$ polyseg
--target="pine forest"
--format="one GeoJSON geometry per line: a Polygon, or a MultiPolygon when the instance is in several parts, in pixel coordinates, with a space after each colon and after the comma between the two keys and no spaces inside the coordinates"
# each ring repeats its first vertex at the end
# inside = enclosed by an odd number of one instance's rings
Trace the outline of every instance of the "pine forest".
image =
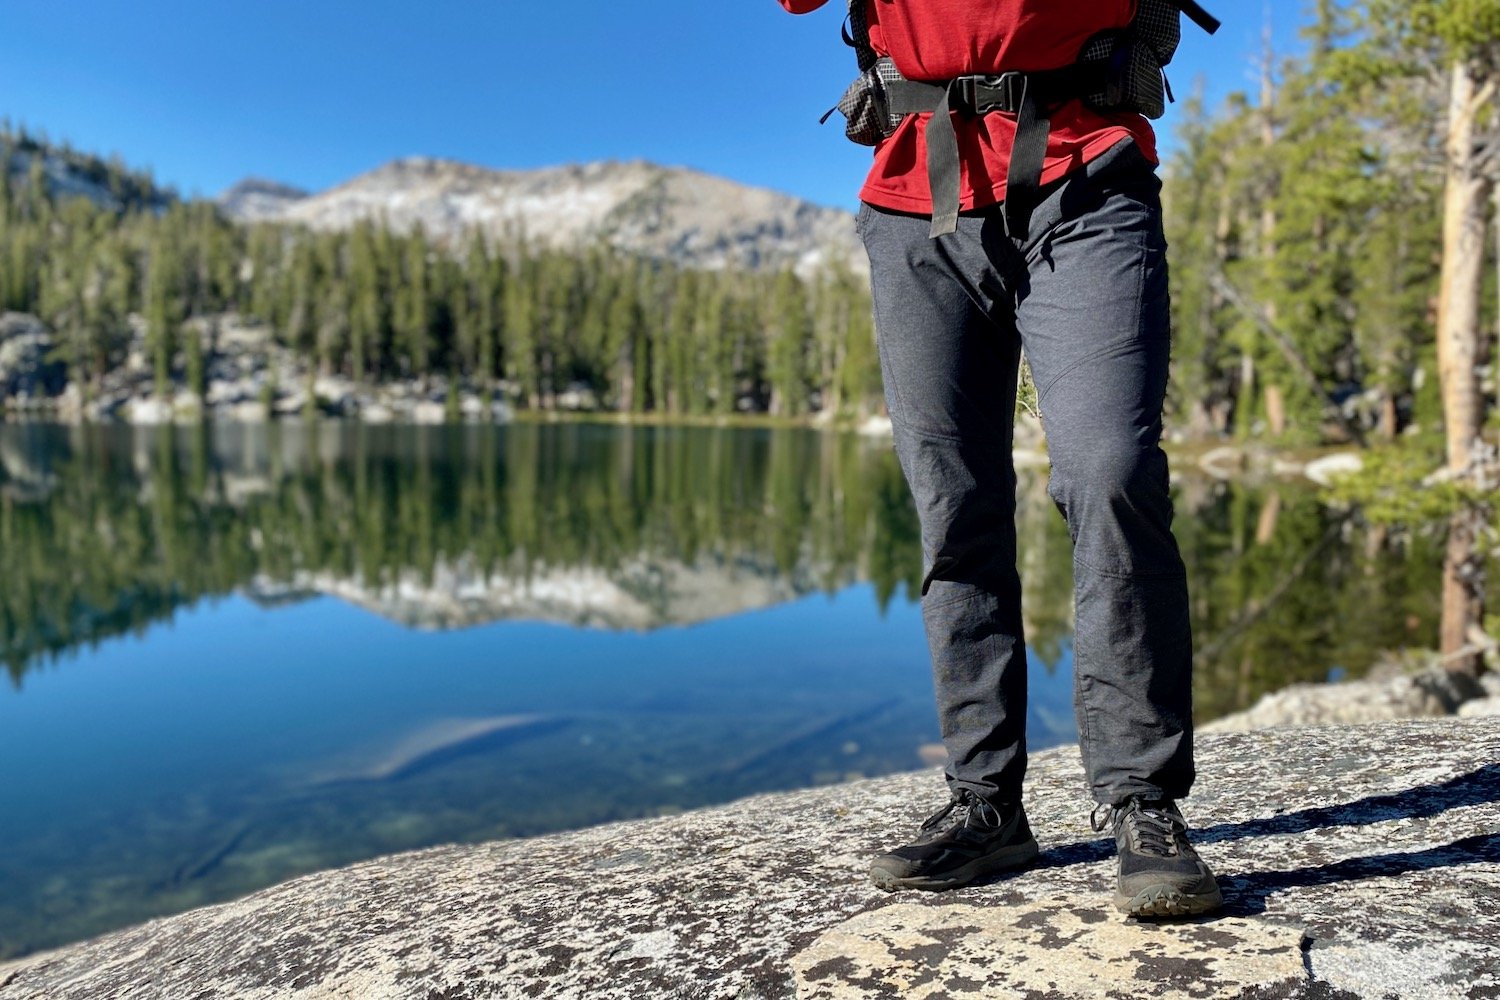
{"type": "MultiPolygon", "coordinates": [[[[84,396],[125,356],[136,322],[159,394],[202,390],[217,317],[232,313],[269,325],[278,344],[295,353],[306,375],[339,373],[361,384],[409,381],[502,398],[523,412],[573,408],[670,416],[734,414],[862,416],[882,408],[868,293],[862,277],[836,265],[815,276],[693,270],[598,247],[570,252],[474,235],[454,246],[366,221],[340,233],[226,222],[209,202],[180,200],[144,175],[7,126],[0,138],[0,162],[30,164],[27,171],[0,172],[0,308],[37,315],[57,336],[55,352],[84,396]],[[112,192],[112,205],[60,195],[48,182],[43,151],[112,192]]],[[[1311,9],[1304,50],[1292,58],[1264,52],[1258,92],[1237,94],[1215,109],[1190,96],[1176,111],[1177,142],[1163,169],[1173,272],[1175,331],[1171,424],[1181,434],[1300,444],[1437,429],[1454,414],[1473,436],[1493,407],[1496,310],[1495,200],[1500,4],[1491,0],[1433,3],[1319,1],[1311,9]]]]}

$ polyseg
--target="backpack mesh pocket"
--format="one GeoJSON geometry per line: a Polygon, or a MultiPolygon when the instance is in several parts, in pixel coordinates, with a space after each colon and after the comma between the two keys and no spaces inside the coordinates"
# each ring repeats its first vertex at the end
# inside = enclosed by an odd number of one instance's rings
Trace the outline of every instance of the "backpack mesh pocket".
{"type": "Polygon", "coordinates": [[[1180,11],[1167,0],[1139,0],[1137,17],[1129,28],[1098,34],[1086,44],[1078,59],[1081,64],[1103,68],[1106,83],[1103,89],[1086,95],[1085,100],[1096,109],[1108,111],[1134,111],[1153,119],[1164,115],[1167,96],[1164,68],[1171,60],[1181,40],[1180,11]]]}
{"type": "Polygon", "coordinates": [[[873,146],[893,133],[904,116],[889,112],[886,83],[901,78],[890,58],[880,58],[851,84],[838,102],[837,109],[846,119],[845,133],[850,140],[861,145],[873,146]]]}

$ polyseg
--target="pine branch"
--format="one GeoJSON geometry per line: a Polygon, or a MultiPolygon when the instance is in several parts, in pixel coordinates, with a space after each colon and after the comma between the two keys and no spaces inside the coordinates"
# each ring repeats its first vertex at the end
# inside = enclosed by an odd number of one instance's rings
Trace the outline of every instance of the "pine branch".
{"type": "Polygon", "coordinates": [[[1210,280],[1212,287],[1251,321],[1276,344],[1283,355],[1303,377],[1313,392],[1325,402],[1349,437],[1363,449],[1368,446],[1362,429],[1348,417],[1324,388],[1311,365],[1292,340],[1271,318],[1264,307],[1252,300],[1226,277],[1221,268],[1214,265],[1210,280]]]}

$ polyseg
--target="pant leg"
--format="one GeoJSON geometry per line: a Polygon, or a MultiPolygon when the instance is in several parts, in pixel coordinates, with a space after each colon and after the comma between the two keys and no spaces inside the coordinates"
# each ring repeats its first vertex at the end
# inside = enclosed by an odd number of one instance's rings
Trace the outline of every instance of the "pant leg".
{"type": "Polygon", "coordinates": [[[1018,292],[1016,323],[1034,373],[1051,460],[1050,495],[1066,519],[1074,542],[1075,606],[1075,702],[1084,761],[1092,793],[1099,802],[1116,803],[1131,795],[1182,797],[1194,782],[1191,711],[1191,641],[1185,569],[1173,535],[1167,461],[1159,443],[1170,348],[1169,299],[1158,181],[1148,161],[1128,142],[1060,184],[1034,214],[1026,280],[1018,292]]]}
{"type": "Polygon", "coordinates": [[[941,730],[948,757],[946,771],[952,788],[968,788],[991,800],[1019,800],[1025,767],[1026,659],[1022,628],[1014,517],[1016,480],[1010,454],[1019,345],[1010,316],[1011,301],[990,261],[990,251],[1001,244],[1018,263],[998,215],[961,218],[958,232],[937,241],[929,239],[929,219],[865,207],[860,214],[859,228],[870,256],[879,353],[897,454],[919,513],[924,561],[922,611],[930,648],[941,730]]]}

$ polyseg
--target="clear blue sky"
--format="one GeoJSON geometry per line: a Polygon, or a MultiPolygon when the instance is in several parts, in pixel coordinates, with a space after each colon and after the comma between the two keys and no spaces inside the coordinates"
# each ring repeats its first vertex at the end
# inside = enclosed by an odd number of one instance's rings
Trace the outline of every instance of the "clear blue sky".
{"type": "MultiPolygon", "coordinates": [[[[5,0],[0,9],[0,114],[91,151],[118,153],[185,192],[212,195],[247,175],[269,177],[317,190],[401,156],[431,154],[507,169],[611,158],[689,166],[832,205],[853,206],[869,153],[843,140],[837,115],[822,129],[816,121],[851,77],[852,57],[838,39],[844,0],[804,17],[787,15],[774,0],[658,0],[639,3],[428,0],[259,0],[250,4],[214,0],[5,0]]],[[[1264,8],[1238,0],[1204,0],[1227,24],[1214,40],[1190,28],[1172,76],[1180,95],[1201,76],[1211,98],[1250,86],[1250,56],[1258,48],[1264,8]]],[[[1280,46],[1294,45],[1301,0],[1268,0],[1280,46]]],[[[1169,143],[1174,113],[1161,124],[1169,143]]]]}

